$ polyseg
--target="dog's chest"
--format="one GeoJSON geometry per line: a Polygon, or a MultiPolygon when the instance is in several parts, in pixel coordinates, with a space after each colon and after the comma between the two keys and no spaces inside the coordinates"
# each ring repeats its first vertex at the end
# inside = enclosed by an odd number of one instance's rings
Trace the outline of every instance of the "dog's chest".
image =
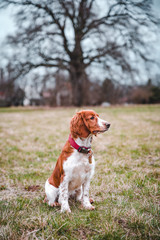
{"type": "Polygon", "coordinates": [[[81,186],[84,182],[86,178],[91,176],[94,170],[94,158],[92,155],[92,163],[89,163],[88,155],[79,153],[77,151],[73,151],[75,152],[65,161],[63,168],[64,166],[65,175],[67,176],[69,183],[69,189],[72,190],[73,190],[81,186]]]}

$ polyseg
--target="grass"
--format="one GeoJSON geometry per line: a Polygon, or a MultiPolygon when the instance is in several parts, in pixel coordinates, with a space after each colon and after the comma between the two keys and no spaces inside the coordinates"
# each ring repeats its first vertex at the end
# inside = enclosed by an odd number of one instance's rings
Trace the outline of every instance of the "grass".
{"type": "Polygon", "coordinates": [[[96,207],[96,211],[86,211],[81,209],[79,204],[72,201],[70,203],[72,214],[61,214],[59,208],[52,208],[43,203],[44,195],[44,183],[51,173],[57,158],[69,134],[69,123],[72,116],[78,109],[73,108],[41,109],[34,109],[14,108],[0,109],[0,214],[0,239],[18,240],[21,239],[29,240],[34,239],[90,239],[96,240],[141,239],[160,239],[160,193],[159,189],[160,171],[160,106],[157,105],[153,106],[136,106],[101,108],[94,108],[100,115],[100,117],[105,119],[111,123],[111,129],[106,133],[95,138],[93,142],[93,148],[96,161],[96,169],[94,177],[91,184],[90,194],[95,200],[94,206],[96,207]]]}

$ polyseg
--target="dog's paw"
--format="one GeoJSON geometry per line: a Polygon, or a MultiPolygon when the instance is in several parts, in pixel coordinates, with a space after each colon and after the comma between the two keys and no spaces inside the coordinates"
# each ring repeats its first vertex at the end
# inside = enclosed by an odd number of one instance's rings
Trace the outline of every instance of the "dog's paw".
{"type": "Polygon", "coordinates": [[[95,207],[93,205],[89,204],[85,205],[83,204],[81,205],[83,209],[90,210],[95,210],[95,207]]]}
{"type": "Polygon", "coordinates": [[[52,207],[57,207],[62,206],[57,202],[55,202],[49,205],[52,207]]]}
{"type": "Polygon", "coordinates": [[[77,202],[81,202],[82,201],[82,197],[81,196],[77,196],[76,199],[77,202]]]}
{"type": "Polygon", "coordinates": [[[61,206],[61,213],[66,213],[64,212],[68,213],[72,213],[71,212],[70,208],[66,208],[61,206]]]}
{"type": "Polygon", "coordinates": [[[95,210],[95,207],[91,205],[91,206],[86,207],[87,210],[95,210]]]}

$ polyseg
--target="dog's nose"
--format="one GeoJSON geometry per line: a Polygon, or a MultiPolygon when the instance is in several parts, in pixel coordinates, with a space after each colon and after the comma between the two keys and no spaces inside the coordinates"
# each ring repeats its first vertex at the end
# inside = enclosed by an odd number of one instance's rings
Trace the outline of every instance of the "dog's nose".
{"type": "Polygon", "coordinates": [[[109,128],[111,124],[106,123],[107,128],[109,128]]]}

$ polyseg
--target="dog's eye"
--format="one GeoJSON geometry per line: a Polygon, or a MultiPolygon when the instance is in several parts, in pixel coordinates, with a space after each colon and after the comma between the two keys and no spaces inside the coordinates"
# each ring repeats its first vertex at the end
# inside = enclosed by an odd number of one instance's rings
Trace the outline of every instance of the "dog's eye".
{"type": "Polygon", "coordinates": [[[89,119],[93,120],[94,118],[94,116],[93,116],[89,119]]]}

